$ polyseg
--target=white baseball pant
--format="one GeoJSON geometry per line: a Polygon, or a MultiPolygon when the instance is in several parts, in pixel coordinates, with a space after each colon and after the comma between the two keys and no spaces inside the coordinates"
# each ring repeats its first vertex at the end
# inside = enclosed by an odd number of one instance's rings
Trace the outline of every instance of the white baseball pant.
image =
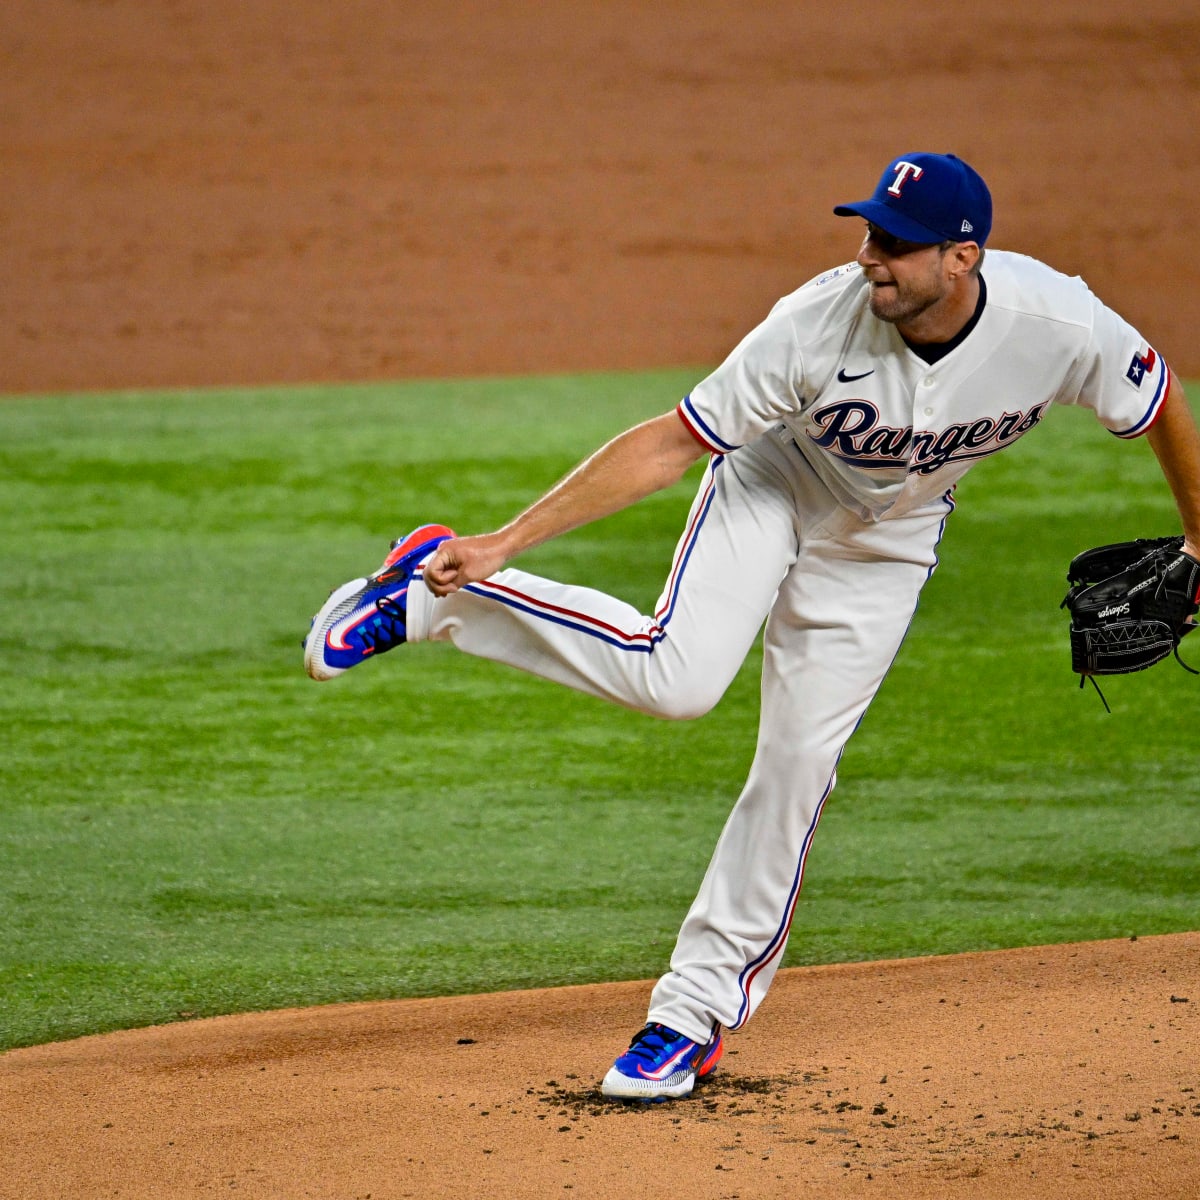
{"type": "Polygon", "coordinates": [[[669,969],[653,990],[648,1016],[699,1042],[707,1040],[714,1022],[735,1030],[744,1024],[764,997],[783,955],[815,827],[834,784],[837,760],[901,646],[924,583],[937,563],[936,548],[952,503],[950,496],[902,516],[868,523],[839,504],[782,429],[709,462],[653,617],[599,591],[559,583],[510,568],[440,600],[420,586],[408,592],[408,640],[447,640],[472,655],[489,658],[655,716],[680,719],[702,716],[722,697],[766,620],[758,745],[747,783],[726,823],[695,901],[682,925],[669,969]]]}

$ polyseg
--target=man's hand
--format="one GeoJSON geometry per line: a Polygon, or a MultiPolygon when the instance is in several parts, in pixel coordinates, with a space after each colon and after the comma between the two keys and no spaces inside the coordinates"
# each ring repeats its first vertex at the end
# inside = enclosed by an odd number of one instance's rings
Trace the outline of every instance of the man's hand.
{"type": "Polygon", "coordinates": [[[424,568],[424,581],[434,596],[442,597],[457,591],[467,584],[488,578],[502,568],[508,556],[502,548],[500,534],[483,535],[449,540],[442,543],[424,568]]]}

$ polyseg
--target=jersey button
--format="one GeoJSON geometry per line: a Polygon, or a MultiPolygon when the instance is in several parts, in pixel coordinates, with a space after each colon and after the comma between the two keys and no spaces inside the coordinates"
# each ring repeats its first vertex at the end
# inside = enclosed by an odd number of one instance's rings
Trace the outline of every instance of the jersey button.
{"type": "Polygon", "coordinates": [[[928,417],[933,415],[934,411],[933,407],[925,407],[924,414],[928,417]]]}

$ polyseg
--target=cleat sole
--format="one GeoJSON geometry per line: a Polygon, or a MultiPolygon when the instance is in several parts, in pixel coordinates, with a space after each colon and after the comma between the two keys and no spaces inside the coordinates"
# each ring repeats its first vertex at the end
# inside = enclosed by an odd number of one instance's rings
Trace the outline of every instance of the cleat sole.
{"type": "Polygon", "coordinates": [[[327,681],[344,673],[347,668],[334,668],[325,663],[321,655],[328,629],[333,623],[332,614],[342,602],[363,588],[368,582],[366,577],[350,581],[332,591],[325,604],[314,617],[310,631],[305,641],[304,667],[309,677],[317,681],[327,681]]]}

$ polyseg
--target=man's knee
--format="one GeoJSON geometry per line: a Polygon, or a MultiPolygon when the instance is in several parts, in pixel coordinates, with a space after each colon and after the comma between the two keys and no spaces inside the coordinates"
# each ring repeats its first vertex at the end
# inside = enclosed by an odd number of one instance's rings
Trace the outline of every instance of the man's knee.
{"type": "Polygon", "coordinates": [[[717,704],[724,692],[724,686],[717,688],[700,683],[674,689],[668,694],[655,697],[649,710],[652,714],[665,720],[680,721],[694,720],[707,714],[717,704]]]}

